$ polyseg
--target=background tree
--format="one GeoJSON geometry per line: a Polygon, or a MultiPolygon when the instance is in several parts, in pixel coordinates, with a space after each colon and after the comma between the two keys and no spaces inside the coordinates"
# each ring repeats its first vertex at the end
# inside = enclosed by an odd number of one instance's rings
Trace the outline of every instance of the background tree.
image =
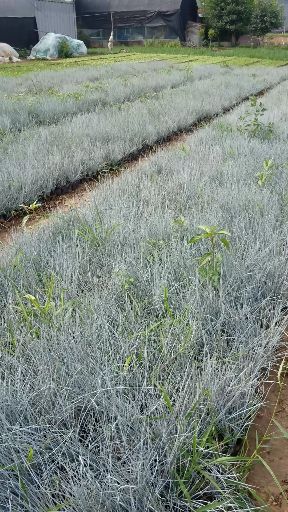
{"type": "Polygon", "coordinates": [[[278,0],[255,0],[254,6],[251,19],[250,30],[252,35],[259,37],[263,37],[273,29],[277,29],[283,25],[284,21],[284,15],[283,6],[279,4],[278,0]]]}
{"type": "Polygon", "coordinates": [[[231,34],[232,43],[236,44],[239,35],[245,31],[250,25],[253,9],[254,0],[205,0],[204,5],[204,9],[205,15],[211,27],[218,32],[225,31],[231,34]]]}

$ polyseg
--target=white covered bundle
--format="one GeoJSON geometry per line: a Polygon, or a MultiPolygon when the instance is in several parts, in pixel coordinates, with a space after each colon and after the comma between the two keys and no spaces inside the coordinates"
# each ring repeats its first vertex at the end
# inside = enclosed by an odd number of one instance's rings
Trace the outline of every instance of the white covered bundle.
{"type": "Polygon", "coordinates": [[[73,57],[87,55],[87,49],[85,45],[82,41],[60,34],[48,33],[42,37],[38,43],[33,47],[30,55],[27,59],[55,59],[59,57],[59,48],[60,44],[64,41],[68,43],[72,58],[73,57]]]}
{"type": "Polygon", "coordinates": [[[9,62],[9,61],[13,62],[17,62],[20,61],[19,56],[19,55],[15,49],[8,44],[4,43],[0,43],[0,63],[9,62]]]}

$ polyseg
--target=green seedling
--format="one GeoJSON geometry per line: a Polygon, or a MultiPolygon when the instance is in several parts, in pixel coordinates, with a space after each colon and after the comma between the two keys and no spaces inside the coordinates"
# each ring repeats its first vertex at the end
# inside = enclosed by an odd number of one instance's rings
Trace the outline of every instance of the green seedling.
{"type": "Polygon", "coordinates": [[[22,204],[20,205],[21,209],[27,213],[28,214],[34,214],[42,205],[40,202],[39,204],[37,200],[34,201],[34,202],[29,205],[22,204]]]}
{"type": "Polygon", "coordinates": [[[198,261],[198,270],[202,279],[208,281],[215,289],[219,288],[222,271],[222,250],[230,250],[230,242],[228,238],[231,234],[229,232],[223,229],[218,229],[217,226],[199,226],[199,228],[202,232],[192,237],[188,242],[189,245],[198,245],[203,242],[208,242],[210,249],[197,259],[198,261]]]}
{"type": "Polygon", "coordinates": [[[250,99],[250,109],[245,112],[240,118],[242,124],[237,128],[241,133],[245,133],[251,137],[259,137],[269,139],[273,134],[274,130],[274,126],[271,122],[267,124],[263,123],[261,119],[264,115],[267,110],[264,105],[261,101],[258,103],[257,97],[253,96],[250,99]]]}
{"type": "Polygon", "coordinates": [[[34,202],[28,205],[22,204],[21,203],[20,207],[26,214],[23,219],[22,224],[24,227],[31,216],[35,215],[36,211],[43,205],[36,200],[34,202]]]}
{"type": "Polygon", "coordinates": [[[274,161],[266,159],[268,160],[264,160],[262,170],[258,173],[256,174],[257,182],[260,187],[263,187],[269,182],[273,179],[274,175],[275,166],[274,161]]]}
{"type": "Polygon", "coordinates": [[[173,218],[173,222],[174,226],[181,228],[185,226],[186,224],[186,220],[184,216],[180,216],[178,217],[174,219],[173,218]]]}
{"type": "Polygon", "coordinates": [[[183,143],[184,144],[179,145],[179,150],[185,154],[188,155],[190,153],[190,149],[188,145],[183,143]]]}

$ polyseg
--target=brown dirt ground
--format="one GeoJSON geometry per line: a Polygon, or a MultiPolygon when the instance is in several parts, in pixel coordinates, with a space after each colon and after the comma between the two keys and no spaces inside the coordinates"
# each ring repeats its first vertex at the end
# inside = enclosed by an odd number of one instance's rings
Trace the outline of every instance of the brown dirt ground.
{"type": "Polygon", "coordinates": [[[6,220],[0,220],[0,244],[8,244],[14,235],[23,231],[34,229],[51,219],[54,213],[66,212],[72,209],[88,204],[90,199],[91,194],[95,187],[99,184],[99,180],[90,180],[89,182],[81,183],[74,189],[60,196],[55,196],[44,202],[40,208],[32,215],[28,219],[27,223],[24,225],[23,221],[26,216],[17,215],[6,220]]]}
{"type": "Polygon", "coordinates": [[[288,44],[288,38],[286,34],[286,36],[280,35],[276,35],[274,36],[270,36],[265,39],[264,43],[268,44],[266,45],[283,46],[287,46],[288,44]]]}
{"type": "Polygon", "coordinates": [[[267,394],[266,404],[259,411],[251,428],[248,435],[248,456],[254,452],[256,445],[256,439],[258,435],[258,443],[263,442],[259,454],[273,472],[282,488],[282,494],[271,474],[262,462],[255,462],[247,478],[247,483],[254,488],[257,494],[267,505],[264,510],[275,512],[288,512],[288,438],[286,439],[276,425],[272,419],[276,420],[288,433],[288,374],[287,370],[288,358],[288,336],[285,334],[285,342],[286,348],[284,356],[280,359],[285,362],[282,365],[283,370],[281,378],[281,387],[278,380],[279,365],[272,370],[268,380],[264,385],[264,390],[267,394]],[[263,435],[267,440],[263,441],[263,435]]]}

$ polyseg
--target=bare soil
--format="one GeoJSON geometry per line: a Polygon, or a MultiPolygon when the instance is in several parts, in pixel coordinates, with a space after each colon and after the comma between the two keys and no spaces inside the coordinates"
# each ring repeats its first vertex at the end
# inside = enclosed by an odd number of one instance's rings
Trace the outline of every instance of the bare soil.
{"type": "Polygon", "coordinates": [[[254,488],[257,494],[263,501],[266,505],[265,510],[273,512],[288,512],[288,436],[286,439],[273,420],[279,423],[288,433],[288,375],[287,371],[288,355],[288,337],[286,334],[286,350],[284,356],[281,357],[283,371],[281,377],[281,387],[279,384],[279,366],[274,368],[264,386],[264,390],[267,394],[266,402],[257,415],[248,435],[248,455],[252,454],[256,448],[257,443],[264,442],[258,453],[268,466],[273,473],[272,475],[268,468],[260,461],[255,462],[247,478],[247,483],[254,488]],[[273,476],[274,475],[282,489],[282,493],[273,476]]]}
{"type": "Polygon", "coordinates": [[[279,34],[279,35],[268,36],[264,41],[267,45],[280,46],[287,46],[288,44],[288,39],[287,35],[283,35],[279,34]]]}
{"type": "MultiPolygon", "coordinates": [[[[0,219],[0,244],[6,245],[16,233],[20,233],[22,231],[35,229],[51,219],[54,214],[67,212],[72,209],[79,208],[89,203],[93,191],[102,181],[100,175],[98,178],[88,179],[83,182],[79,183],[71,189],[61,195],[55,195],[48,197],[34,213],[29,216],[27,222],[24,223],[25,217],[25,213],[20,212],[6,219],[0,219]]],[[[109,179],[113,179],[112,173],[109,179]]]]}

